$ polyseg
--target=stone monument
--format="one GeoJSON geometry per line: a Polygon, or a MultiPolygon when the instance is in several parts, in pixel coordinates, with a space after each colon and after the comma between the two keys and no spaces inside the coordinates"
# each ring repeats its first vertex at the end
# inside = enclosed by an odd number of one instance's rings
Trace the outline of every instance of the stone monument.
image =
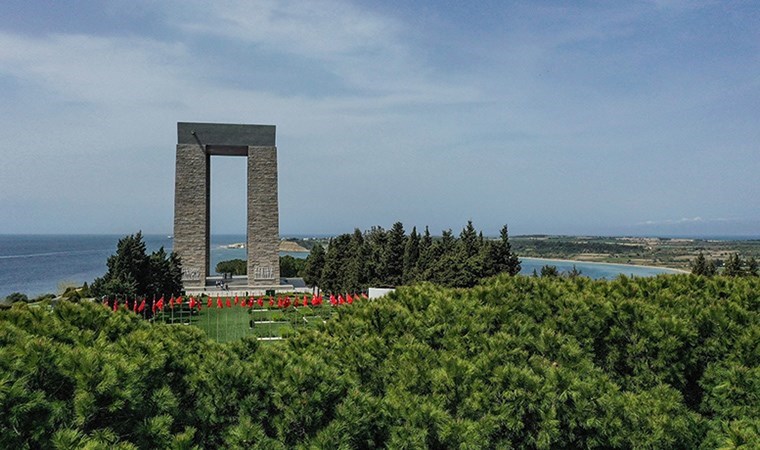
{"type": "Polygon", "coordinates": [[[183,284],[186,289],[204,288],[209,271],[210,189],[210,156],[247,156],[247,269],[249,286],[279,286],[279,232],[277,154],[275,143],[275,126],[178,122],[177,127],[178,137],[176,153],[175,196],[173,250],[181,256],[183,271],[183,284]]]}

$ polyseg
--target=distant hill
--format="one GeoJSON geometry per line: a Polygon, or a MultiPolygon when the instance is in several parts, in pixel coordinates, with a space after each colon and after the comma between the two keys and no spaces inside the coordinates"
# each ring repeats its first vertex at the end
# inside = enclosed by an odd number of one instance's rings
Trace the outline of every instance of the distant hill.
{"type": "Polygon", "coordinates": [[[295,242],[289,241],[280,241],[279,248],[279,252],[309,252],[309,250],[303,247],[295,242]]]}

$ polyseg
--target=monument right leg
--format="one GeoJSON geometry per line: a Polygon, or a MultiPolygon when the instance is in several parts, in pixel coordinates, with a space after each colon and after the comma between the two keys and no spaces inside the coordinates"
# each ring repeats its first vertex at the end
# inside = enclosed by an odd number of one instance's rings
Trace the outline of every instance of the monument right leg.
{"type": "Polygon", "coordinates": [[[183,273],[183,284],[185,288],[196,288],[205,286],[205,282],[209,268],[209,240],[210,218],[209,204],[210,192],[210,173],[209,168],[210,156],[206,151],[205,146],[198,144],[178,144],[176,158],[174,226],[173,249],[181,258],[183,273]]]}

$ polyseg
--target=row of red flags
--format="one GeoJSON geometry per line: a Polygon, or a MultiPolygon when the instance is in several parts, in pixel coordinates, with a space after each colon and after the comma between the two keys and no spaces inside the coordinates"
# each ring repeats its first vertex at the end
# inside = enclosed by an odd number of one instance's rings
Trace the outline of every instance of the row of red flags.
{"type": "MultiPolygon", "coordinates": [[[[278,296],[276,301],[271,295],[266,302],[261,296],[257,299],[253,296],[241,299],[237,296],[234,297],[234,306],[249,307],[257,306],[262,307],[266,304],[271,308],[276,307],[280,309],[292,307],[321,306],[324,301],[322,296],[311,295],[313,296],[304,295],[302,299],[278,296]]],[[[329,297],[329,305],[334,306],[349,304],[361,299],[367,299],[366,293],[353,294],[338,294],[337,298],[333,293],[329,297]]],[[[206,307],[229,308],[233,307],[233,300],[228,296],[224,302],[221,297],[217,296],[215,304],[210,296],[207,300],[206,307]]],[[[135,313],[142,313],[147,306],[145,297],[138,304],[138,299],[133,300],[130,308],[128,299],[122,304],[126,310],[132,309],[135,313]]],[[[166,306],[163,296],[159,300],[153,301],[150,307],[153,313],[157,311],[163,311],[166,306]]],[[[176,298],[172,296],[168,302],[168,307],[172,308],[183,305],[184,301],[182,295],[176,298]]],[[[190,296],[187,302],[191,309],[202,309],[202,302],[190,296]]],[[[120,307],[118,298],[113,300],[112,311],[117,311],[120,307]]],[[[112,303],[107,299],[102,302],[107,308],[112,303]]]]}

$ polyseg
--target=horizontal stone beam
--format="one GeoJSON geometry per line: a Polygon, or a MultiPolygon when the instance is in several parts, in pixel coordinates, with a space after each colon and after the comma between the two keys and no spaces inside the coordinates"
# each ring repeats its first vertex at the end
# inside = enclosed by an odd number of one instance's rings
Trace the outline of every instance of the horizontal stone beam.
{"type": "Polygon", "coordinates": [[[247,150],[248,146],[260,146],[271,147],[275,146],[275,125],[255,125],[233,124],[178,122],[177,126],[178,136],[178,144],[197,144],[209,147],[243,147],[247,150]]]}

